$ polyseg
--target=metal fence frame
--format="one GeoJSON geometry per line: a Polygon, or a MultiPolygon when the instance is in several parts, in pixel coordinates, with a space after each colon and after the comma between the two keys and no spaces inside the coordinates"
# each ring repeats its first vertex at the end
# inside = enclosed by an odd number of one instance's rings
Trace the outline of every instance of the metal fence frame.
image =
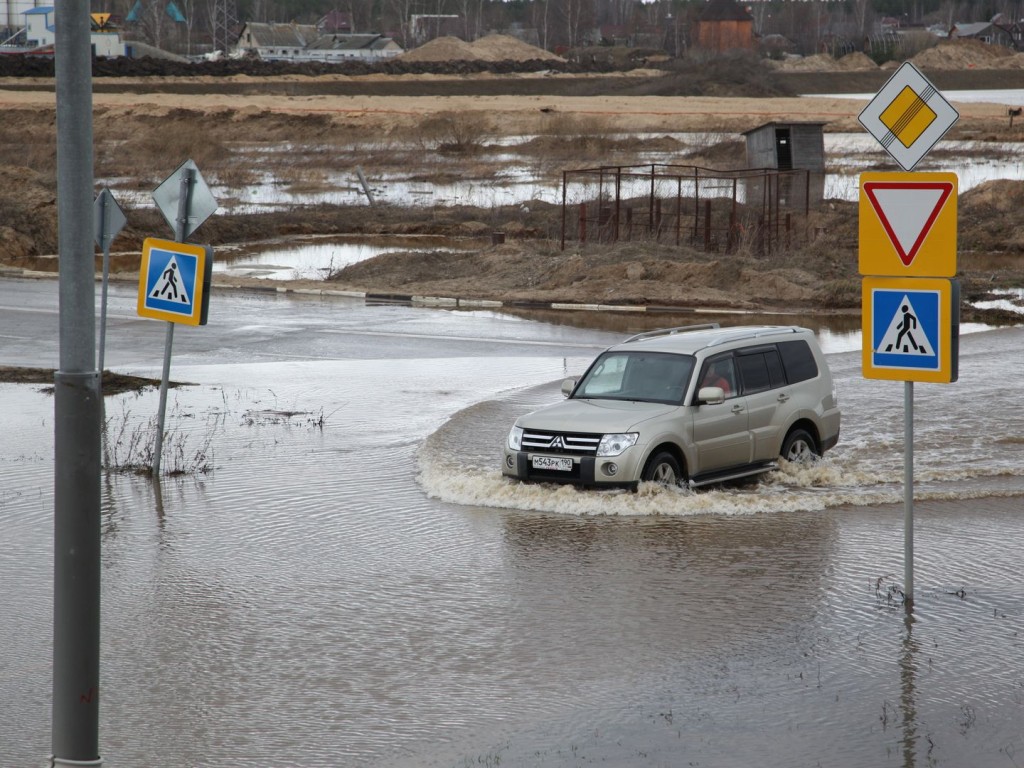
{"type": "Polygon", "coordinates": [[[797,227],[794,216],[807,220],[811,203],[810,171],[766,169],[721,170],[669,164],[644,165],[610,166],[563,171],[561,245],[564,251],[570,230],[575,230],[577,242],[615,242],[643,239],[732,252],[743,242],[750,243],[757,253],[765,255],[792,244],[804,227],[797,227]],[[577,188],[580,202],[570,204],[570,189],[577,188]],[[575,226],[570,225],[569,210],[576,206],[575,226]],[[643,194],[634,193],[643,184],[643,194]]]}

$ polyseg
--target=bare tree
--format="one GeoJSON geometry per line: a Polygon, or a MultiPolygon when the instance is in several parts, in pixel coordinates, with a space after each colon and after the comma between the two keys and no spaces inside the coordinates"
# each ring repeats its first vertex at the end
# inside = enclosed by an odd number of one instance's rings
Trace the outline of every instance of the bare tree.
{"type": "Polygon", "coordinates": [[[591,20],[590,7],[588,0],[560,0],[558,7],[559,14],[565,26],[566,42],[571,47],[576,47],[581,43],[584,24],[591,20]]]}
{"type": "Polygon", "coordinates": [[[145,0],[138,5],[139,10],[136,17],[139,28],[144,38],[157,48],[161,48],[164,42],[165,36],[172,22],[167,13],[167,0],[145,0]]]}

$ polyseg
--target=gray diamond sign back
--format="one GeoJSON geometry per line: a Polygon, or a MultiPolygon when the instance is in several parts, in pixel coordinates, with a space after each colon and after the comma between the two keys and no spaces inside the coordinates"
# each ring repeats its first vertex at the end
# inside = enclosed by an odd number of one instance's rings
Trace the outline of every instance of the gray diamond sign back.
{"type": "Polygon", "coordinates": [[[190,159],[183,163],[153,191],[152,198],[174,232],[184,240],[204,223],[217,210],[218,204],[194,162],[190,159]],[[181,228],[177,220],[180,208],[182,178],[188,175],[189,170],[192,176],[191,195],[187,209],[188,215],[181,228]]]}

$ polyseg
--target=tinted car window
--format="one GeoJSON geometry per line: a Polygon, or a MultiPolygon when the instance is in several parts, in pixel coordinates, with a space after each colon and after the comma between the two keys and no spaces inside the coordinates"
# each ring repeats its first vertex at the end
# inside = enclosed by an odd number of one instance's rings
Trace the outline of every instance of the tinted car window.
{"type": "Polygon", "coordinates": [[[814,378],[818,375],[818,369],[813,354],[805,341],[798,340],[794,341],[779,342],[778,346],[788,381],[791,384],[814,378]]]}
{"type": "Polygon", "coordinates": [[[770,383],[770,387],[775,388],[786,385],[786,380],[785,373],[779,352],[775,349],[765,352],[765,361],[768,368],[770,383]]]}
{"type": "Polygon", "coordinates": [[[764,353],[737,356],[737,362],[743,385],[744,394],[749,394],[769,390],[770,382],[768,369],[764,353]]]}

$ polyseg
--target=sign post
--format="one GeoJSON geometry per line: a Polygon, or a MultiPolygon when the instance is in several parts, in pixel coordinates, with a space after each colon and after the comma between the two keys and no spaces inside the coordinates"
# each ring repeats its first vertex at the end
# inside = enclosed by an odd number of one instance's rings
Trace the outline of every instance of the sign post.
{"type": "Polygon", "coordinates": [[[108,296],[108,289],[110,258],[110,245],[126,223],[126,216],[109,189],[105,186],[96,198],[94,205],[95,239],[103,252],[101,299],[101,315],[98,360],[98,368],[100,375],[102,388],[102,376],[104,369],[105,338],[108,296]]]}
{"type": "Polygon", "coordinates": [[[167,320],[156,439],[154,453],[153,476],[159,480],[160,473],[167,394],[175,322],[183,322],[194,325],[205,324],[213,252],[205,246],[194,246],[183,243],[217,208],[217,204],[194,162],[188,159],[152,193],[153,199],[175,232],[175,242],[147,240],[148,248],[144,247],[143,264],[140,272],[139,315],[167,320]],[[191,255],[195,260],[188,274],[181,266],[191,255]],[[153,258],[161,252],[172,254],[168,259],[153,258]],[[153,267],[159,267],[159,279],[154,276],[153,267]],[[161,242],[172,247],[160,251],[161,242]]]}
{"type": "Polygon", "coordinates": [[[914,604],[913,537],[913,438],[914,382],[950,383],[957,380],[959,356],[959,284],[956,278],[958,176],[953,173],[911,173],[914,167],[957,120],[959,114],[910,62],[903,64],[862,111],[859,120],[906,173],[863,173],[860,178],[859,236],[859,268],[862,278],[862,357],[864,378],[904,381],[904,607],[909,614],[914,604]]]}

